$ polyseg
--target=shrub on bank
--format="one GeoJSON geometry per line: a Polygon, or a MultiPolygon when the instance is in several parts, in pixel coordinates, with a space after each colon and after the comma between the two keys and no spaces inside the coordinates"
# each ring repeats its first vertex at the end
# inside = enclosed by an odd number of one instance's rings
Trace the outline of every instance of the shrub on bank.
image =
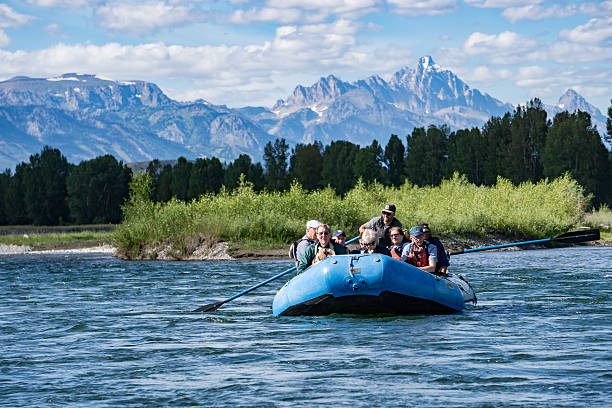
{"type": "Polygon", "coordinates": [[[535,183],[527,182],[517,186],[500,177],[494,186],[478,186],[468,183],[466,178],[457,174],[435,187],[419,187],[406,183],[399,188],[387,187],[377,183],[366,185],[359,183],[343,197],[337,196],[331,187],[309,193],[295,182],[287,192],[254,192],[251,184],[242,179],[239,187],[231,191],[224,189],[217,195],[204,195],[187,203],[174,199],[166,203],[154,203],[150,200],[151,178],[146,173],[135,176],[130,187],[130,198],[123,208],[124,220],[116,231],[116,244],[120,250],[135,255],[147,244],[167,242],[178,250],[186,250],[185,242],[197,235],[214,236],[234,242],[256,242],[268,246],[278,246],[287,244],[303,235],[307,220],[316,219],[329,224],[332,229],[343,228],[350,239],[356,235],[359,225],[380,214],[383,204],[390,202],[397,206],[397,217],[407,227],[426,220],[436,234],[468,237],[495,234],[519,238],[534,238],[552,236],[570,229],[582,220],[588,199],[580,185],[568,175],[551,181],[545,180],[535,183]]]}

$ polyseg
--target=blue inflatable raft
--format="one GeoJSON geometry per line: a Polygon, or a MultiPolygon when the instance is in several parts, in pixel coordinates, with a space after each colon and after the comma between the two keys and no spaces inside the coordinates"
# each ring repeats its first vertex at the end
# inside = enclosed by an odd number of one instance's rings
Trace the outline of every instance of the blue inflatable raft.
{"type": "Polygon", "coordinates": [[[390,314],[399,315],[422,314],[447,314],[463,311],[466,302],[476,302],[476,296],[470,285],[459,275],[444,277],[434,276],[408,264],[380,254],[336,255],[314,265],[285,284],[277,293],[273,302],[273,315],[278,316],[345,314],[390,314]]]}

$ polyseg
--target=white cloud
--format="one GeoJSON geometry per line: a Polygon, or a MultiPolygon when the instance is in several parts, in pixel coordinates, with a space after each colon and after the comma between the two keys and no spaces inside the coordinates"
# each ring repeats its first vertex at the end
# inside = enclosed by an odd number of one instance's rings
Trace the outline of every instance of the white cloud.
{"type": "Polygon", "coordinates": [[[101,3],[104,1],[102,0],[27,0],[28,3],[41,7],[63,7],[67,8],[74,7],[79,7],[91,5],[101,3]]]}
{"type": "Polygon", "coordinates": [[[10,44],[10,39],[3,30],[0,29],[0,48],[6,47],[6,46],[10,44]]]}
{"type": "Polygon", "coordinates": [[[459,8],[456,0],[418,0],[414,1],[410,0],[387,0],[387,3],[393,6],[390,10],[393,13],[407,16],[434,15],[438,15],[450,13],[457,11],[459,8]]]}
{"type": "Polygon", "coordinates": [[[560,37],[572,42],[590,44],[609,43],[612,38],[612,17],[608,17],[606,18],[593,18],[587,23],[570,30],[571,29],[562,30],[559,35],[560,37]]]}
{"type": "Polygon", "coordinates": [[[580,12],[588,15],[599,16],[606,16],[612,14],[612,0],[605,0],[607,1],[595,2],[590,2],[580,3],[579,8],[580,12]]]}
{"type": "Polygon", "coordinates": [[[490,82],[500,80],[504,80],[508,79],[512,76],[512,72],[507,69],[492,70],[489,66],[481,65],[470,71],[464,74],[465,78],[469,81],[482,82],[490,82]]]}
{"type": "Polygon", "coordinates": [[[462,48],[465,53],[472,56],[479,55],[483,55],[488,56],[493,63],[502,64],[509,64],[521,62],[527,60],[532,60],[542,58],[541,52],[539,51],[537,42],[533,40],[510,31],[506,31],[499,34],[486,34],[478,32],[472,33],[464,43],[462,48]]]}
{"type": "Polygon", "coordinates": [[[101,26],[110,29],[131,32],[147,32],[166,27],[169,27],[184,23],[195,21],[202,18],[201,12],[179,5],[172,5],[162,2],[157,3],[133,4],[103,5],[96,10],[96,14],[100,20],[101,26]]]}
{"type": "Polygon", "coordinates": [[[561,18],[570,16],[575,14],[578,12],[578,8],[574,5],[569,5],[563,8],[556,5],[548,8],[545,8],[539,5],[528,5],[520,7],[513,7],[505,9],[502,13],[502,16],[512,23],[522,20],[530,20],[537,21],[548,18],[561,18]]]}
{"type": "Polygon", "coordinates": [[[607,61],[612,61],[612,47],[608,46],[606,47],[593,44],[583,44],[571,42],[561,41],[551,45],[548,51],[550,58],[559,63],[573,63],[584,62],[607,61]]]}
{"type": "MultiPolygon", "coordinates": [[[[198,96],[207,99],[215,95],[213,102],[243,105],[248,101],[236,96],[246,90],[251,97],[266,95],[271,105],[279,96],[279,89],[283,88],[289,93],[297,83],[298,79],[306,77],[317,78],[324,73],[382,72],[397,68],[398,61],[408,57],[409,53],[396,48],[380,49],[363,48],[354,37],[363,26],[351,20],[339,20],[329,24],[323,24],[279,27],[274,38],[262,43],[242,46],[208,45],[193,47],[155,43],[132,45],[109,43],[104,45],[80,44],[59,44],[46,49],[34,51],[11,51],[0,50],[0,77],[9,77],[17,75],[40,76],[53,76],[67,72],[93,73],[115,79],[141,79],[161,84],[171,84],[178,79],[195,84],[204,91],[198,96]]],[[[196,96],[193,91],[189,96],[196,96]]]]}
{"type": "Polygon", "coordinates": [[[0,3],[0,28],[20,27],[28,23],[32,18],[31,16],[20,14],[10,7],[8,5],[0,3]]]}
{"type": "Polygon", "coordinates": [[[474,7],[485,8],[503,8],[523,6],[529,5],[538,4],[545,2],[547,0],[464,0],[464,2],[474,7]]]}
{"type": "Polygon", "coordinates": [[[356,19],[367,14],[379,11],[381,7],[380,0],[272,0],[268,0],[263,7],[253,7],[246,10],[242,9],[238,9],[233,12],[229,18],[230,22],[238,24],[247,24],[259,22],[274,22],[283,24],[292,23],[316,23],[325,21],[334,15],[344,19],[356,19]]]}

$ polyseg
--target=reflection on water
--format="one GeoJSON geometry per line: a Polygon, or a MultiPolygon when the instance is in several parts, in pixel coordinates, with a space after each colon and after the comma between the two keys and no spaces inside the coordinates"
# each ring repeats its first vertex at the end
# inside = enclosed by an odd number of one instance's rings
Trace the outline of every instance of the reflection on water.
{"type": "Polygon", "coordinates": [[[195,307],[227,298],[292,266],[290,261],[193,262],[123,262],[104,254],[80,255],[13,255],[0,257],[0,349],[0,405],[11,406],[233,406],[357,405],[362,406],[608,406],[612,381],[612,248],[581,247],[564,249],[473,253],[456,256],[451,260],[453,270],[466,276],[478,293],[479,303],[460,314],[447,316],[376,317],[272,317],[271,304],[275,292],[284,282],[280,279],[222,306],[216,313],[189,314],[195,307]]]}

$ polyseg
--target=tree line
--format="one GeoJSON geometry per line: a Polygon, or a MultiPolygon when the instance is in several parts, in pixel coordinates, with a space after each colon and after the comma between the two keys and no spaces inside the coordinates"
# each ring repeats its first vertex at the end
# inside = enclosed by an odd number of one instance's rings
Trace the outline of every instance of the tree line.
{"type": "MultiPolygon", "coordinates": [[[[265,145],[262,164],[253,162],[250,156],[243,154],[230,163],[223,163],[217,158],[200,158],[192,162],[182,157],[173,165],[154,160],[145,169],[153,178],[153,201],[166,202],[172,198],[187,201],[207,193],[217,194],[222,188],[233,189],[240,183],[241,175],[253,185],[254,190],[283,191],[296,179],[308,191],[330,186],[340,195],[347,192],[360,180],[367,184],[375,181],[388,186],[398,186],[407,181],[419,186],[435,186],[455,173],[465,174],[468,180],[477,185],[494,185],[500,175],[516,184],[528,181],[536,182],[544,178],[555,178],[569,172],[592,196],[592,205],[612,204],[612,154],[607,150],[588,113],[579,111],[575,113],[561,112],[550,121],[539,100],[535,99],[500,117],[491,117],[483,127],[453,131],[446,125],[415,128],[405,138],[405,145],[398,135],[392,135],[384,147],[375,140],[368,146],[362,147],[347,141],[339,140],[324,146],[319,142],[297,145],[291,149],[285,139],[278,139],[265,145]]],[[[14,174],[8,169],[0,175],[0,225],[44,225],[104,223],[117,223],[121,221],[121,206],[127,196],[132,173],[127,166],[110,155],[101,156],[75,165],[69,163],[59,150],[46,146],[41,153],[30,156],[30,160],[17,165],[14,174]]],[[[612,106],[608,109],[607,138],[612,137],[612,106]]]]}

